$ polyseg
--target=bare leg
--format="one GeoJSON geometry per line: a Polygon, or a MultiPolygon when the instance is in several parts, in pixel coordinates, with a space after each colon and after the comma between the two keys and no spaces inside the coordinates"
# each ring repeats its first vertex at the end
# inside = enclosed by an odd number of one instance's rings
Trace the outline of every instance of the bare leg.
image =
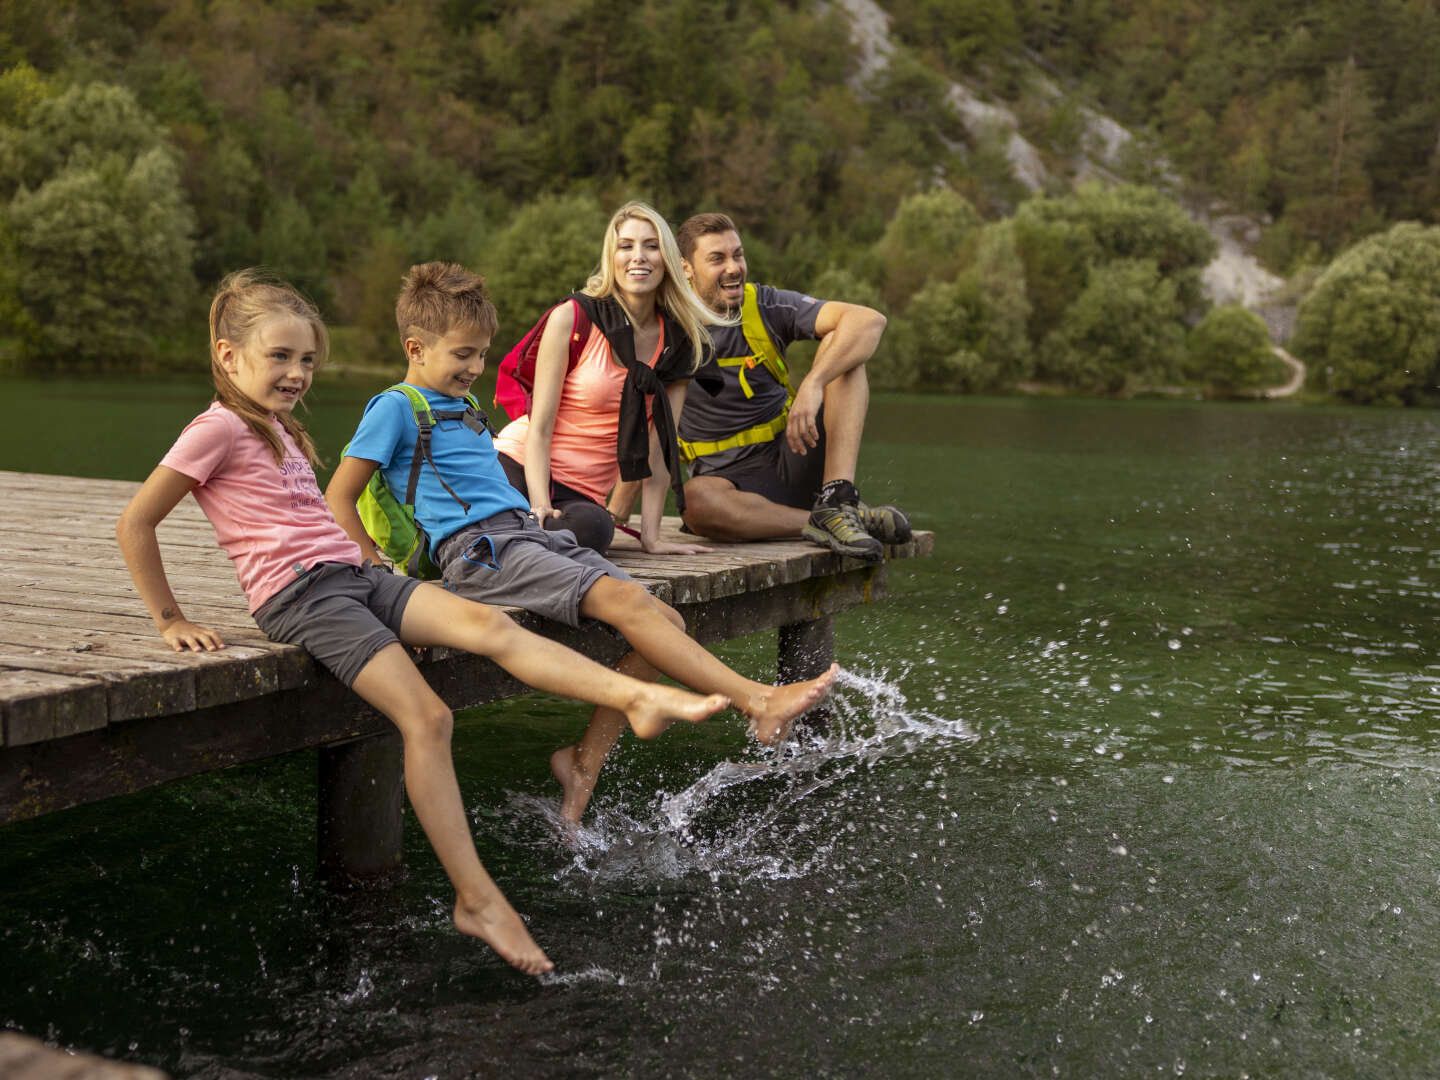
{"type": "MultiPolygon", "coordinates": [[[[809,519],[809,510],[780,505],[761,495],[740,490],[730,481],[717,476],[700,476],[685,483],[686,509],[683,516],[687,526],[698,535],[724,541],[735,541],[798,537],[809,519]]],[[[854,481],[869,399],[868,379],[863,363],[831,381],[824,390],[825,457],[822,483],[838,479],[854,481]]]]}
{"type": "Polygon", "coordinates": [[[841,479],[854,482],[859,452],[869,401],[869,390],[865,367],[862,363],[826,384],[824,395],[825,455],[823,482],[841,479]]]}
{"type": "Polygon", "coordinates": [[[684,521],[691,530],[702,536],[724,541],[740,541],[779,538],[798,538],[809,518],[809,510],[780,505],[756,493],[740,491],[731,481],[715,476],[702,476],[690,479],[684,486],[686,505],[684,521]]]}
{"type": "MultiPolygon", "coordinates": [[[[625,715],[611,708],[602,706],[596,708],[579,743],[556,751],[550,759],[551,772],[562,786],[561,816],[570,821],[579,821],[591,798],[598,775],[608,754],[626,726],[625,715]]],[[[635,678],[654,681],[659,673],[633,651],[621,658],[615,670],[635,678]]]]}
{"type": "Polygon", "coordinates": [[[704,698],[677,688],[639,681],[607,668],[551,640],[523,629],[498,609],[459,596],[427,583],[416,588],[403,612],[401,637],[406,643],[420,646],[447,645],[488,657],[529,686],[616,709],[624,715],[637,735],[646,739],[662,733],[676,718],[696,723],[727,707],[730,701],[717,693],[704,698]]]}
{"type": "Polygon", "coordinates": [[[505,961],[532,976],[554,968],[481,863],[473,843],[455,775],[450,745],[453,720],[451,711],[422,678],[402,646],[393,643],[379,652],[361,671],[352,688],[395,723],[403,737],[406,790],[420,824],[457,892],[453,920],[460,932],[485,940],[505,961]]]}
{"type": "Polygon", "coordinates": [[[761,742],[770,744],[783,739],[794,719],[824,698],[839,671],[836,665],[815,679],[777,687],[759,683],[738,674],[686,634],[682,617],[672,608],[654,598],[639,584],[608,577],[598,580],[581,599],[581,613],[611,624],[621,631],[638,654],[665,675],[695,689],[723,694],[749,718],[752,731],[761,742]]]}

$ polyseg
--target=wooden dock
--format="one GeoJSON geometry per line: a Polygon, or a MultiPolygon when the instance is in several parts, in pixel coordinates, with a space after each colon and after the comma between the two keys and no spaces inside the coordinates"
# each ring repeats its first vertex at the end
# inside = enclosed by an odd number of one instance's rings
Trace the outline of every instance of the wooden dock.
{"type": "MultiPolygon", "coordinates": [[[[310,747],[321,747],[320,845],[322,868],[339,877],[374,877],[399,866],[399,739],[389,724],[296,647],[272,643],[253,625],[233,570],[194,501],[187,498],[159,529],[166,569],[187,616],[222,633],[229,647],[214,653],[174,653],[163,643],[133,587],[114,538],[113,524],[138,483],[0,472],[0,499],[8,508],[0,534],[0,806],[2,825],[214,769],[310,747]],[[361,789],[380,797],[360,800],[361,789]]],[[[808,677],[831,662],[833,614],[884,597],[888,565],[868,566],[802,541],[714,545],[713,555],[676,557],[617,551],[612,559],[683,614],[692,635],[707,643],[778,627],[781,681],[808,677]]],[[[416,654],[422,671],[448,704],[458,709],[524,693],[526,688],[489,661],[451,650],[433,649],[416,654]]],[[[516,611],[516,621],[611,664],[625,648],[617,636],[599,625],[574,630],[516,611]]],[[[893,559],[932,551],[933,535],[919,532],[910,543],[891,549],[893,559]]],[[[666,534],[679,540],[678,519],[666,519],[666,534]]]]}

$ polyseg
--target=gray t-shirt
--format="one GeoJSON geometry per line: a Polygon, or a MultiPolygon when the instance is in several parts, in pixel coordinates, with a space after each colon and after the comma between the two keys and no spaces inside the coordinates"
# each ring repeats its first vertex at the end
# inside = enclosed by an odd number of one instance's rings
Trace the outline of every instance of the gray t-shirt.
{"type": "MultiPolygon", "coordinates": [[[[732,326],[709,326],[714,346],[714,358],[707,363],[705,370],[717,369],[724,383],[721,392],[713,396],[692,386],[687,394],[679,425],[679,437],[691,441],[717,441],[777,416],[785,406],[786,391],[762,364],[747,367],[722,360],[754,356],[739,324],[732,326]],[[742,369],[753,396],[747,398],[739,380],[742,369]]],[[[757,302],[761,319],[782,357],[795,340],[814,340],[816,318],[825,301],[798,292],[757,285],[757,302]]],[[[692,473],[698,474],[731,464],[765,448],[763,444],[735,448],[703,457],[692,464],[692,473]]]]}

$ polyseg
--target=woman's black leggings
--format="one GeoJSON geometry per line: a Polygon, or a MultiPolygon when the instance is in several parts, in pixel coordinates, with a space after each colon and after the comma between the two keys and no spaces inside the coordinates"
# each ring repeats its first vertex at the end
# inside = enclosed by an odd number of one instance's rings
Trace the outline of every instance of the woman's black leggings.
{"type": "MultiPolygon", "coordinates": [[[[574,533],[577,543],[603,554],[609,549],[615,530],[613,519],[607,509],[586,496],[552,479],[551,484],[551,505],[562,513],[542,523],[545,528],[551,530],[569,530],[574,533]]],[[[509,483],[528,500],[529,494],[523,466],[504,453],[499,453],[498,457],[509,483]]]]}

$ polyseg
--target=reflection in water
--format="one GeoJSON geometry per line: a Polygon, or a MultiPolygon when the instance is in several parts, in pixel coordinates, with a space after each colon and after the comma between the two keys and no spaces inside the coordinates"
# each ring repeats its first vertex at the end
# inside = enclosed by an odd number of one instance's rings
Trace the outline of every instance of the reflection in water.
{"type": "MultiPolygon", "coordinates": [[[[746,746],[737,720],[682,726],[653,744],[620,743],[582,828],[558,830],[546,759],[584,724],[584,709],[542,696],[474,712],[457,725],[456,759],[483,858],[559,967],[553,976],[527,981],[449,929],[447,884],[415,827],[407,831],[408,880],[393,892],[334,897],[315,884],[312,764],[291,757],[0,831],[0,1025],[199,1077],[734,1076],[1426,1076],[1440,1052],[1440,1009],[1431,984],[1440,960],[1436,621],[1440,414],[1148,403],[904,399],[876,402],[862,462],[867,499],[904,505],[940,538],[935,557],[891,568],[888,601],[839,620],[836,649],[846,670],[827,731],[776,751],[746,746]]],[[[773,677],[773,634],[724,646],[725,659],[756,679],[773,677]]]]}

